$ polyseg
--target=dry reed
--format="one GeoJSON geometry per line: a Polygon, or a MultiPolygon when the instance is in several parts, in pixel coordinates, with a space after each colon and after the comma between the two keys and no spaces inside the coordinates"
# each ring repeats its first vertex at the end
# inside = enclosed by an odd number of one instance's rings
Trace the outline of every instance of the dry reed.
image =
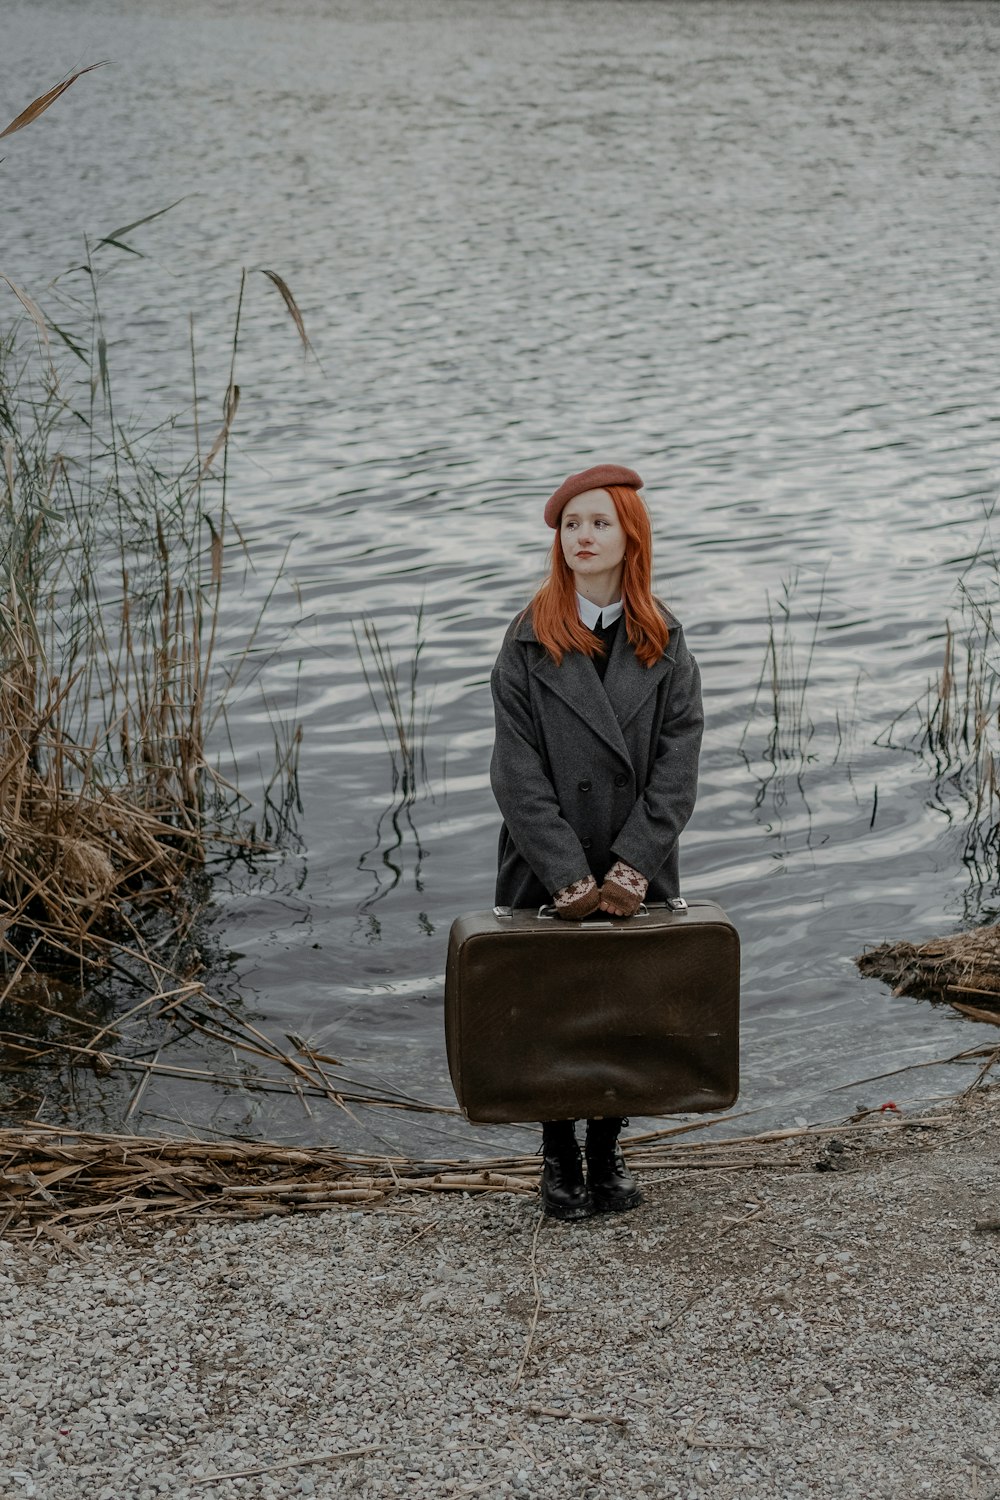
{"type": "Polygon", "coordinates": [[[151,1081],[158,1079],[238,1093],[247,1099],[281,1095],[295,1099],[310,1116],[312,1100],[356,1121],[355,1106],[428,1114],[457,1115],[455,1106],[425,1101],[385,1084],[376,1090],[345,1073],[339,1061],[292,1034],[284,1047],[233,1006],[211,993],[203,982],[185,971],[170,968],[149,947],[117,948],[109,942],[108,947],[130,961],[145,978],[150,992],[131,1008],[96,1027],[94,1017],[55,1006],[39,978],[22,960],[0,992],[4,1021],[0,1028],[0,1072],[16,1074],[23,1083],[43,1070],[49,1077],[64,1074],[72,1081],[80,1070],[91,1070],[100,1080],[116,1076],[133,1087],[124,1119],[131,1118],[151,1081]],[[195,1067],[176,1060],[176,1045],[188,1038],[197,1039],[202,1054],[195,1067]],[[227,1055],[225,1067],[211,1065],[213,1052],[227,1055]]]}
{"type": "Polygon", "coordinates": [[[106,66],[106,62],[97,62],[77,71],[36,98],[7,125],[0,133],[0,139],[8,136],[35,122],[77,79],[99,68],[106,66]]]}
{"type": "MultiPolygon", "coordinates": [[[[239,404],[236,357],[248,275],[241,275],[220,427],[203,452],[195,362],[192,354],[194,453],[178,466],[163,458],[176,418],[148,432],[124,424],[119,416],[101,295],[110,254],[135,250],[124,238],[169,210],[160,208],[87,245],[83,263],[52,287],[50,309],[3,276],[29,319],[0,339],[0,1002],[10,1023],[4,1035],[8,1054],[30,1062],[88,1052],[63,1015],[58,1040],[39,1036],[36,976],[53,972],[85,986],[110,968],[146,988],[145,1019],[164,1015],[166,969],[153,953],[151,923],[171,928],[175,947],[190,932],[208,892],[207,859],[260,848],[236,774],[222,774],[217,741],[252,647],[260,671],[255,625],[242,653],[229,648],[220,664],[225,565],[233,527],[228,504],[228,448],[239,404]]],[[[297,802],[298,730],[276,725],[278,764],[265,789],[272,833],[297,802]]],[[[6,136],[36,121],[88,67],[38,97],[2,132],[6,136]]],[[[302,316],[283,278],[268,270],[304,344],[308,346],[302,316]]],[[[100,1050],[96,1067],[139,1069],[139,1059],[100,1050]]],[[[175,1030],[180,1009],[175,999],[168,1022],[175,1030]]]]}
{"type": "MultiPolygon", "coordinates": [[[[442,1193],[534,1195],[540,1166],[536,1155],[469,1161],[447,1159],[419,1161],[397,1156],[353,1155],[322,1147],[290,1147],[277,1144],[132,1136],[34,1127],[0,1130],[0,1237],[48,1234],[72,1249],[82,1234],[103,1223],[135,1221],[164,1225],[197,1219],[241,1219],[315,1211],[339,1207],[384,1207],[419,1196],[442,1193]]],[[[951,1116],[938,1114],[901,1120],[878,1113],[833,1127],[797,1127],[734,1140],[625,1142],[630,1163],[644,1170],[813,1170],[817,1147],[830,1135],[884,1148],[910,1129],[944,1128],[951,1116]]]]}
{"type": "Polygon", "coordinates": [[[969,871],[974,893],[994,885],[1000,843],[1000,639],[992,609],[1000,578],[1000,562],[990,539],[988,514],[986,532],[958,584],[960,624],[945,621],[940,670],[921,695],[891,721],[875,741],[917,756],[932,772],[936,809],[963,832],[962,860],[969,871]]]}
{"type": "MultiPolygon", "coordinates": [[[[807,775],[823,756],[829,765],[837,764],[856,731],[859,682],[855,684],[853,711],[849,715],[835,709],[833,725],[815,723],[810,704],[815,688],[814,675],[821,632],[824,628],[825,577],[821,577],[814,603],[803,601],[804,587],[797,573],[782,581],[779,597],[767,596],[767,638],[760,672],[738,748],[757,786],[754,801],[755,811],[770,803],[770,815],[780,819],[791,798],[796,796],[808,808],[807,775]]],[[[846,774],[851,778],[851,764],[846,763],[846,774]]]]}
{"type": "Polygon", "coordinates": [[[390,646],[382,637],[375,621],[365,615],[362,621],[365,647],[352,624],[352,632],[361,669],[390,761],[393,793],[400,792],[403,805],[412,804],[417,795],[421,776],[426,777],[424,749],[430,705],[422,705],[418,720],[418,691],[419,659],[425,644],[423,636],[423,609],[421,605],[416,617],[414,647],[405,676],[402,680],[390,646]]]}
{"type": "Polygon", "coordinates": [[[807,695],[823,612],[825,580],[821,582],[819,594],[807,641],[803,644],[798,638],[798,574],[782,582],[781,596],[775,601],[767,594],[768,636],[764,658],[748,720],[740,744],[744,742],[754,717],[763,711],[769,723],[768,743],[763,758],[776,767],[783,761],[805,761],[816,728],[808,712],[807,695]]]}
{"type": "Polygon", "coordinates": [[[998,640],[990,608],[977,602],[963,589],[964,628],[958,635],[949,620],[945,622],[941,670],[922,695],[893,720],[877,741],[913,753],[931,768],[937,807],[951,821],[959,821],[964,831],[963,860],[983,884],[990,883],[1000,845],[1000,701],[996,663],[998,640]],[[914,723],[906,739],[899,736],[899,729],[909,721],[914,723]]]}
{"type": "Polygon", "coordinates": [[[974,1019],[1000,1019],[1000,926],[991,925],[918,944],[903,942],[882,944],[864,952],[855,960],[861,973],[890,985],[894,994],[949,1002],[968,1013],[970,1000],[984,1014],[974,1019]]]}

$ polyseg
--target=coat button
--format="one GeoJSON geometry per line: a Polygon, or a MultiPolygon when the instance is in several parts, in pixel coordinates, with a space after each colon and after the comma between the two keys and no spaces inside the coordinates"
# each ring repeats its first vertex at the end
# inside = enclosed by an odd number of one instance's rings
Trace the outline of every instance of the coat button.
{"type": "Polygon", "coordinates": [[[629,778],[625,773],[617,773],[614,778],[614,785],[619,788],[627,785],[629,778]]]}
{"type": "Polygon", "coordinates": [[[590,837],[585,837],[581,839],[581,847],[585,850],[589,849],[592,845],[592,841],[590,837]]]}
{"type": "Polygon", "coordinates": [[[578,788],[580,791],[585,793],[591,790],[592,783],[588,780],[581,780],[578,784],[578,788]]]}

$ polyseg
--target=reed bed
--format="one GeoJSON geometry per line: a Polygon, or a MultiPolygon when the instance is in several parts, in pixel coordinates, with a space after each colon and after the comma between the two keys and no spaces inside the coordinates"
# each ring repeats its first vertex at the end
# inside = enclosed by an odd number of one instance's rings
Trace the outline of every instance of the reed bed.
{"type": "MultiPolygon", "coordinates": [[[[169,1028],[197,1023],[179,1004],[166,1008],[162,944],[179,952],[211,893],[207,872],[212,860],[252,857],[264,848],[236,770],[239,753],[223,763],[228,714],[253,651],[253,675],[260,675],[259,617],[235,649],[224,616],[224,586],[230,552],[245,545],[229,513],[229,446],[240,402],[235,366],[249,276],[241,273],[220,416],[205,437],[192,332],[190,410],[147,429],[121,419],[103,301],[103,285],[136,230],[168,211],[163,208],[86,245],[83,262],[50,288],[46,306],[4,276],[22,318],[0,341],[0,984],[5,1057],[32,1064],[81,1046],[71,1024],[56,1043],[39,1036],[38,976],[52,974],[85,990],[111,970],[146,990],[145,1019],[169,1015],[169,1028]],[[172,448],[178,431],[190,432],[191,450],[177,463],[172,448]]],[[[263,826],[273,840],[297,805],[298,729],[275,723],[275,768],[264,789],[263,826]]],[[[81,70],[38,97],[1,133],[6,136],[31,124],[93,66],[81,70]]],[[[259,271],[280,295],[305,349],[310,349],[302,317],[288,286],[275,271],[259,271]]],[[[137,1058],[102,1054],[110,1068],[137,1068],[137,1058]]]]}
{"type": "MultiPolygon", "coordinates": [[[[173,473],[162,468],[154,435],[129,433],[117,422],[106,348],[97,334],[98,365],[85,387],[89,397],[81,424],[79,380],[67,380],[42,344],[28,352],[12,338],[0,350],[0,440],[2,444],[4,541],[0,550],[0,916],[7,959],[100,966],[106,959],[106,941],[132,929],[145,910],[176,904],[192,869],[203,867],[210,839],[253,845],[240,820],[247,804],[209,749],[212,733],[239,684],[239,658],[217,668],[224,562],[229,536],[225,454],[238,400],[231,379],[220,432],[206,455],[197,452],[173,473]]],[[[102,327],[97,270],[91,265],[91,334],[102,327]]]]}
{"type": "MultiPolygon", "coordinates": [[[[72,1249],[86,1233],[103,1224],[137,1222],[164,1226],[190,1220],[246,1219],[347,1207],[381,1208],[416,1197],[443,1193],[532,1195],[538,1190],[538,1156],[512,1156],[486,1160],[415,1160],[399,1156],[352,1155],[325,1148],[290,1147],[277,1144],[132,1136],[33,1127],[0,1131],[0,1237],[47,1235],[72,1249]]],[[[887,1144],[908,1129],[928,1130],[945,1127],[951,1116],[940,1114],[903,1120],[876,1113],[836,1127],[799,1127],[726,1140],[696,1141],[689,1139],[693,1126],[682,1125],[625,1142],[630,1162],[644,1171],[813,1169],[825,1144],[887,1144]]]]}

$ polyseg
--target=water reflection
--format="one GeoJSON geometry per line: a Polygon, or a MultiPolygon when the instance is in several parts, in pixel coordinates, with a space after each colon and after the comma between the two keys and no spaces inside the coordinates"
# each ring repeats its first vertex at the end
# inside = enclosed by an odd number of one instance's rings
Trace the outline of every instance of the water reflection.
{"type": "MultiPolygon", "coordinates": [[[[406,843],[412,842],[416,855],[412,870],[414,888],[421,893],[424,889],[421,873],[422,863],[425,853],[413,815],[413,800],[405,798],[392,804],[380,814],[376,825],[374,844],[361,855],[357,865],[358,871],[370,875],[375,881],[375,890],[357,907],[360,914],[369,914],[373,906],[391,893],[403,878],[405,866],[401,857],[397,859],[406,843]],[[377,868],[374,863],[375,855],[388,874],[377,868]]],[[[426,932],[433,933],[433,926],[428,923],[425,912],[420,917],[426,932]]]]}

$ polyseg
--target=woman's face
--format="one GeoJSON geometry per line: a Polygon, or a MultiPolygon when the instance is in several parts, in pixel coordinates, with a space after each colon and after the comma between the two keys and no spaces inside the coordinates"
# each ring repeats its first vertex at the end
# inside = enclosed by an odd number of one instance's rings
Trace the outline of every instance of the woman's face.
{"type": "Polygon", "coordinates": [[[581,493],[566,504],[560,519],[560,540],[567,565],[574,574],[577,588],[588,597],[594,588],[603,593],[620,585],[622,566],[626,548],[626,537],[610,494],[604,489],[594,489],[581,493]]]}

